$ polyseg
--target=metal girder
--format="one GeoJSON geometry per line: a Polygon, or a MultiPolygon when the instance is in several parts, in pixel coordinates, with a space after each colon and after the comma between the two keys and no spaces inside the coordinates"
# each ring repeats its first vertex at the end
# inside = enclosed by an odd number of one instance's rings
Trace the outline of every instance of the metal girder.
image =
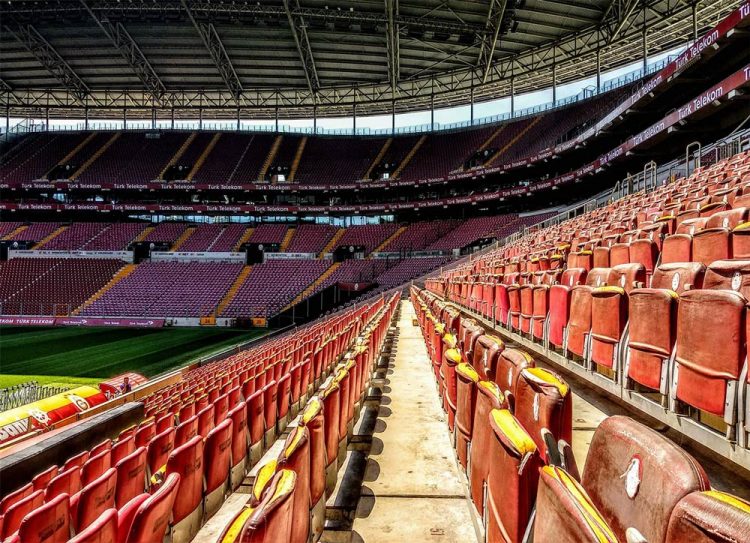
{"type": "Polygon", "coordinates": [[[18,40],[69,92],[82,104],[85,98],[90,92],[89,88],[52,46],[46,41],[32,25],[28,24],[15,25],[11,22],[5,24],[6,30],[18,40]]]}
{"type": "Polygon", "coordinates": [[[388,79],[394,92],[400,78],[400,45],[398,20],[398,0],[385,0],[385,9],[387,17],[386,31],[388,62],[388,79]]]}
{"type": "Polygon", "coordinates": [[[190,6],[186,0],[181,0],[183,7],[196,30],[200,36],[226,86],[233,96],[239,96],[243,91],[242,84],[226,51],[217,31],[212,23],[199,22],[194,16],[190,6]]]}
{"type": "Polygon", "coordinates": [[[477,67],[481,69],[481,83],[486,83],[494,58],[494,54],[499,35],[499,33],[505,11],[507,0],[490,0],[485,26],[485,31],[481,43],[479,55],[477,61],[477,67]]]}
{"type": "Polygon", "coordinates": [[[5,91],[12,91],[13,89],[7,82],[2,79],[0,79],[0,88],[5,91]]]}
{"type": "Polygon", "coordinates": [[[300,8],[298,0],[283,0],[284,6],[296,46],[298,51],[309,90],[314,94],[320,87],[320,83],[318,77],[312,52],[307,33],[306,26],[303,16],[299,14],[300,8]],[[293,2],[295,12],[293,12],[289,2],[293,2]]]}
{"type": "Polygon", "coordinates": [[[166,90],[164,85],[139,47],[121,23],[114,23],[105,17],[100,18],[93,12],[85,0],[80,0],[81,4],[90,16],[94,20],[145,86],[146,90],[152,94],[155,102],[161,103],[161,99],[166,90]]]}
{"type": "Polygon", "coordinates": [[[612,43],[622,30],[626,23],[630,20],[633,13],[638,6],[645,3],[640,0],[613,0],[604,14],[601,23],[605,30],[605,35],[606,43],[612,43]]]}

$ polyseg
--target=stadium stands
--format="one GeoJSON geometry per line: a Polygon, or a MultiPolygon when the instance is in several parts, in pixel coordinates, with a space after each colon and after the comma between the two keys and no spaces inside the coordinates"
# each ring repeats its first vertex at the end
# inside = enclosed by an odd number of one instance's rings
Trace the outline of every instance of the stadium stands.
{"type": "Polygon", "coordinates": [[[297,227],[286,252],[295,253],[313,253],[317,254],[321,253],[328,243],[334,236],[338,230],[336,227],[327,225],[310,225],[304,224],[297,227]]]}

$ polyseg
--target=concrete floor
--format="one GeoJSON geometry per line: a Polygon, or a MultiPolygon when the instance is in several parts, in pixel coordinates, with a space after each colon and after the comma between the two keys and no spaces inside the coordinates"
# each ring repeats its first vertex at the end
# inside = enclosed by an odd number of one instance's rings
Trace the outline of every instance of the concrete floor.
{"type": "Polygon", "coordinates": [[[463,475],[458,470],[444,414],[440,406],[430,363],[420,329],[411,323],[416,314],[410,302],[404,300],[397,325],[398,332],[393,349],[394,355],[389,366],[360,498],[353,526],[353,542],[377,543],[428,542],[465,542],[478,541],[471,505],[467,500],[463,475]]]}

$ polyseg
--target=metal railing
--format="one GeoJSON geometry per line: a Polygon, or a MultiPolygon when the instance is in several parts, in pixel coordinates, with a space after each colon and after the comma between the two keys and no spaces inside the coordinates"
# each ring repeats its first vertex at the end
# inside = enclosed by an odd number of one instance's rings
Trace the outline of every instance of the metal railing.
{"type": "Polygon", "coordinates": [[[68,391],[76,387],[60,385],[59,386],[41,385],[36,381],[29,381],[10,387],[0,389],[0,412],[6,411],[12,409],[46,398],[68,391]]]}

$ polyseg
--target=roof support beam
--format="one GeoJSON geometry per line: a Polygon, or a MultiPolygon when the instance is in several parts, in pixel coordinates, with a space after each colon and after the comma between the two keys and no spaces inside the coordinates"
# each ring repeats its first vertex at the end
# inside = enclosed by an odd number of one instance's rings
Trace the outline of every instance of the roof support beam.
{"type": "Polygon", "coordinates": [[[602,18],[602,23],[606,37],[606,44],[612,43],[623,29],[626,23],[630,19],[641,0],[613,0],[602,18]]]}
{"type": "Polygon", "coordinates": [[[387,33],[388,73],[391,88],[395,89],[398,83],[400,76],[400,51],[398,17],[398,0],[385,0],[385,8],[387,19],[386,29],[387,33]]]}
{"type": "Polygon", "coordinates": [[[5,27],[36,59],[43,66],[74,96],[79,103],[83,104],[85,98],[90,92],[89,88],[52,46],[46,41],[31,24],[23,24],[11,26],[6,23],[5,27]]]}
{"type": "Polygon", "coordinates": [[[114,23],[108,18],[99,18],[91,9],[85,0],[80,0],[82,5],[112,43],[141,81],[146,89],[154,98],[155,102],[161,103],[166,88],[139,47],[121,23],[114,23]]]}
{"type": "Polygon", "coordinates": [[[488,12],[485,25],[485,30],[480,47],[479,56],[477,60],[477,66],[481,71],[481,84],[485,83],[490,72],[497,43],[500,29],[506,6],[508,0],[490,0],[488,12]]]}
{"type": "Polygon", "coordinates": [[[4,91],[11,91],[13,90],[12,86],[2,79],[0,79],[0,89],[2,89],[4,91]]]}
{"type": "Polygon", "coordinates": [[[314,95],[320,87],[320,85],[310,43],[308,37],[304,18],[298,14],[300,7],[298,0],[284,0],[283,3],[293,36],[298,51],[309,89],[314,95]],[[293,2],[293,6],[290,6],[290,2],[293,2]]]}
{"type": "Polygon", "coordinates": [[[196,20],[191,9],[186,0],[181,0],[182,5],[187,13],[193,25],[200,36],[227,88],[234,97],[239,96],[243,91],[242,84],[227,53],[221,40],[213,24],[200,22],[196,20]]]}

